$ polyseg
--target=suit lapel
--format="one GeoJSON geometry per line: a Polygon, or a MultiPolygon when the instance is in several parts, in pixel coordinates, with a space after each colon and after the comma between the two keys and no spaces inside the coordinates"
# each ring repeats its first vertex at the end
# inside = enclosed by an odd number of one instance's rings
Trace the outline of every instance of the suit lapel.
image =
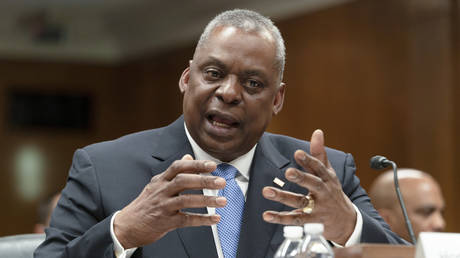
{"type": "MultiPolygon", "coordinates": [[[[291,163],[279,153],[270,141],[269,137],[264,134],[257,146],[250,172],[250,179],[249,184],[243,217],[243,221],[240,235],[238,251],[237,257],[264,257],[267,252],[275,232],[279,225],[267,223],[262,219],[262,212],[269,210],[279,211],[285,208],[282,204],[265,199],[262,195],[262,189],[266,186],[274,186],[273,179],[276,177],[287,183],[287,181],[284,176],[284,169],[291,163]]],[[[282,189],[288,189],[288,183],[282,189]]]]}
{"type": "MultiPolygon", "coordinates": [[[[284,170],[291,164],[289,159],[284,157],[271,142],[269,137],[265,133],[259,141],[250,170],[250,179],[243,216],[237,256],[242,258],[249,257],[264,257],[274,251],[283,240],[281,225],[266,223],[262,218],[262,213],[267,210],[280,211],[290,209],[279,203],[265,199],[262,195],[262,188],[266,186],[275,186],[273,179],[277,177],[286,183],[283,188],[288,191],[298,187],[284,179],[284,170]]],[[[182,116],[159,133],[158,140],[154,144],[152,157],[157,161],[152,168],[152,174],[155,175],[165,170],[176,160],[187,154],[194,154],[185,133],[183,116],[182,116]]],[[[217,257],[217,253],[211,227],[195,227],[181,228],[176,230],[180,240],[189,257],[217,257]]],[[[196,209],[188,209],[185,211],[207,214],[206,207],[196,209]]],[[[202,194],[202,191],[189,191],[186,193],[202,194]]]]}
{"type": "MultiPolygon", "coordinates": [[[[185,133],[183,116],[162,130],[161,134],[158,138],[158,141],[154,145],[154,150],[152,156],[157,162],[152,169],[153,176],[167,169],[175,160],[179,160],[186,154],[191,154],[193,157],[193,151],[185,133]]],[[[211,228],[212,227],[206,226],[196,227],[179,228],[176,231],[189,257],[217,257],[217,253],[211,228]]],[[[183,210],[187,212],[206,214],[208,210],[205,208],[192,208],[183,210]]],[[[192,190],[184,192],[184,194],[203,194],[202,190],[192,190]]]]}

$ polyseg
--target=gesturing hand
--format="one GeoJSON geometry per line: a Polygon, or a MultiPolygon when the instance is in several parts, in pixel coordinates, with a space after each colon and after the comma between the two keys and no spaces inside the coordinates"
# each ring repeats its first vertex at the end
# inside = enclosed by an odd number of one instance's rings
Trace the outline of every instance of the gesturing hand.
{"type": "Polygon", "coordinates": [[[279,202],[296,209],[289,212],[284,212],[266,211],[263,215],[264,220],[268,222],[289,225],[301,225],[312,222],[320,222],[324,224],[325,228],[324,234],[326,238],[339,244],[344,245],[353,232],[356,221],[356,212],[350,200],[344,193],[334,170],[328,160],[324,144],[324,136],[322,130],[316,130],[312,135],[310,147],[311,156],[301,150],[297,150],[294,155],[296,161],[306,172],[293,168],[288,168],[285,173],[287,179],[309,190],[309,195],[313,198],[315,203],[313,211],[309,214],[303,212],[303,208],[308,205],[308,200],[304,195],[281,190],[273,187],[265,187],[263,190],[263,196],[268,199],[279,202]]]}
{"type": "Polygon", "coordinates": [[[225,197],[208,196],[201,195],[185,194],[180,195],[181,191],[195,189],[220,189],[224,187],[226,183],[223,178],[210,175],[203,175],[200,173],[210,173],[216,169],[216,163],[209,161],[200,161],[194,160],[190,155],[186,155],[180,160],[176,160],[166,171],[153,177],[150,182],[146,185],[138,197],[118,213],[114,220],[114,232],[121,245],[126,249],[145,245],[154,242],[162,237],[168,232],[177,228],[183,227],[209,225],[216,224],[220,219],[219,215],[213,215],[189,213],[180,210],[187,208],[212,207],[222,207],[226,205],[226,201],[225,197]]]}

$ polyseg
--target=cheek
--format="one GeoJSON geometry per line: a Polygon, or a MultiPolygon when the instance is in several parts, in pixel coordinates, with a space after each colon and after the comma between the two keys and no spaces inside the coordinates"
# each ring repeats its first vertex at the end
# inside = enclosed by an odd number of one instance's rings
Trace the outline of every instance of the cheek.
{"type": "Polygon", "coordinates": [[[191,96],[193,96],[195,102],[203,102],[207,101],[212,98],[217,87],[216,85],[210,84],[196,84],[191,91],[191,96]]]}
{"type": "Polygon", "coordinates": [[[427,227],[428,223],[428,219],[425,217],[418,214],[415,215],[410,218],[414,228],[418,230],[416,231],[422,231],[427,227]]]}
{"type": "Polygon", "coordinates": [[[190,87],[189,89],[184,96],[184,101],[188,102],[187,103],[187,108],[194,109],[198,109],[203,106],[203,102],[207,100],[207,95],[205,91],[200,87],[190,87]]]}
{"type": "Polygon", "coordinates": [[[267,95],[256,96],[256,97],[252,96],[248,97],[246,101],[246,106],[250,107],[256,115],[263,117],[271,116],[272,114],[274,102],[274,98],[272,94],[265,94],[267,95]]]}

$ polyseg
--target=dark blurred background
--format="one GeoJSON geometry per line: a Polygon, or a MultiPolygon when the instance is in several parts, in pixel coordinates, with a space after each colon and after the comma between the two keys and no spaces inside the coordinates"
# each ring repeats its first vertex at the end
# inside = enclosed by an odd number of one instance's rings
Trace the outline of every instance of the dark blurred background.
{"type": "Polygon", "coordinates": [[[455,164],[460,155],[460,28],[458,0],[285,0],[224,1],[100,0],[61,1],[55,0],[5,0],[0,2],[0,198],[2,210],[0,214],[0,236],[31,232],[36,219],[37,206],[40,200],[64,186],[74,150],[94,142],[112,139],[131,132],[162,126],[176,119],[182,112],[181,98],[177,85],[180,74],[192,56],[195,43],[206,22],[222,10],[239,7],[253,9],[274,18],[286,41],[287,61],[285,80],[288,86],[284,110],[272,122],[269,130],[308,140],[316,127],[325,130],[327,145],[352,153],[356,160],[362,184],[366,189],[379,172],[369,169],[368,160],[373,154],[382,154],[395,161],[402,167],[412,167],[427,171],[440,182],[447,204],[445,214],[448,231],[460,232],[460,206],[455,202],[460,196],[460,176],[455,164]]]}

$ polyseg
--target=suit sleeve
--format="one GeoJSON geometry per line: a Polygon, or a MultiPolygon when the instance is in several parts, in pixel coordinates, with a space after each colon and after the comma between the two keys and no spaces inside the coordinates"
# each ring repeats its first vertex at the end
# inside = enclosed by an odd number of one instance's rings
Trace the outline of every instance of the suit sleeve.
{"type": "Polygon", "coordinates": [[[98,257],[114,257],[113,244],[110,233],[110,222],[112,215],[107,216],[104,212],[104,208],[101,200],[97,175],[94,167],[89,156],[86,151],[80,149],[75,152],[72,164],[66,185],[62,192],[60,200],[51,217],[50,227],[46,229],[46,239],[37,249],[33,256],[37,258],[51,258],[58,257],[65,258],[98,257]]]}
{"type": "Polygon", "coordinates": [[[362,216],[363,222],[361,237],[361,242],[376,243],[405,244],[409,244],[391,231],[389,227],[374,208],[365,190],[360,185],[360,181],[355,174],[356,168],[353,158],[350,154],[346,154],[343,178],[339,178],[342,182],[343,191],[358,208],[360,211],[362,216]]]}

